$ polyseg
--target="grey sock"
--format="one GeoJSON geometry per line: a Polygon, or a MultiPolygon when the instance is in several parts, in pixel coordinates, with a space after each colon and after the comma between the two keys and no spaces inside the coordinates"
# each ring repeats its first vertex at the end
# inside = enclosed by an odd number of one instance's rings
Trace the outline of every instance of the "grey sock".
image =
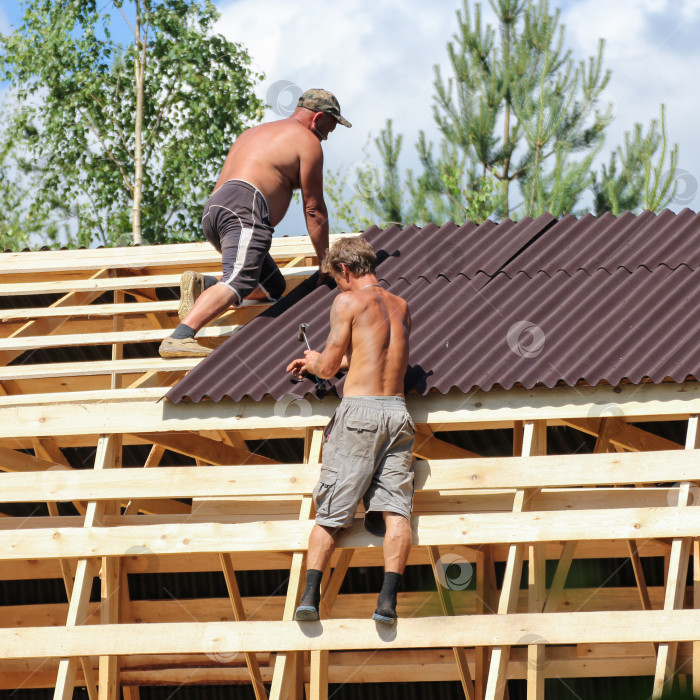
{"type": "Polygon", "coordinates": [[[208,289],[218,283],[219,281],[216,277],[209,275],[204,275],[204,290],[208,289]]]}
{"type": "Polygon", "coordinates": [[[179,339],[194,338],[195,330],[184,323],[180,323],[173,332],[170,337],[174,339],[179,339]]]}

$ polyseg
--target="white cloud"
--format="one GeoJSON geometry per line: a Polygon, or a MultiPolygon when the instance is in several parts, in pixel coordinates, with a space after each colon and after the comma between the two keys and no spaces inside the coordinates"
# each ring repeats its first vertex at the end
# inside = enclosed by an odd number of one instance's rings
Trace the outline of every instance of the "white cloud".
{"type": "MultiPolygon", "coordinates": [[[[256,67],[267,75],[258,93],[262,98],[277,81],[287,80],[301,89],[323,87],[336,93],[344,115],[354,124],[349,131],[339,126],[324,145],[327,166],[333,169],[361,161],[369,133],[376,136],[388,117],[393,120],[396,131],[404,134],[404,166],[417,166],[414,145],[421,128],[435,141],[439,137],[432,118],[433,66],[437,63],[449,75],[446,45],[456,30],[455,11],[462,6],[461,0],[429,4],[416,0],[352,0],[332,4],[324,0],[239,0],[217,3],[222,15],[215,30],[247,46],[256,67]]],[[[680,142],[680,167],[700,175],[700,142],[693,133],[699,104],[695,77],[700,74],[700,47],[696,40],[700,26],[700,0],[564,0],[551,6],[561,5],[567,41],[577,58],[584,58],[596,52],[598,38],[606,38],[605,64],[614,74],[606,92],[615,106],[615,121],[611,124],[606,150],[622,141],[622,133],[638,120],[645,125],[659,114],[659,104],[666,103],[669,140],[680,142]]],[[[279,227],[282,233],[301,233],[304,224],[297,210],[279,227]]],[[[485,20],[493,16],[486,2],[485,20]]],[[[700,207],[700,195],[689,206],[700,207]]],[[[600,157],[607,161],[607,150],[600,157]]]]}

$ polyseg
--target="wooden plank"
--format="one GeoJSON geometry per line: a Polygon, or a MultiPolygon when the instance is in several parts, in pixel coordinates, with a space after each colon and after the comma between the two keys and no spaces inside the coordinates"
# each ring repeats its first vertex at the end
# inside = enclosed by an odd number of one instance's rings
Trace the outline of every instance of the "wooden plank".
{"type": "MultiPolygon", "coordinates": [[[[515,611],[520,583],[524,550],[523,546],[515,544],[510,547],[498,607],[498,615],[507,615],[515,611]]],[[[485,695],[488,700],[502,700],[506,691],[507,681],[506,675],[510,650],[508,646],[498,646],[493,648],[485,695]]],[[[522,441],[522,457],[546,454],[546,423],[526,421],[524,425],[522,441]]],[[[522,515],[528,510],[534,491],[530,489],[519,489],[516,493],[512,515],[522,515]]],[[[528,677],[532,676],[529,669],[528,677]]]]}
{"type": "MultiPolygon", "coordinates": [[[[57,335],[0,339],[0,361],[4,352],[15,353],[15,357],[25,351],[44,348],[63,347],[82,347],[88,345],[107,345],[129,343],[158,342],[171,334],[173,328],[134,331],[118,331],[99,333],[84,333],[73,335],[57,335]]],[[[230,335],[241,326],[218,326],[210,325],[200,329],[197,338],[216,339],[230,335]]]]}
{"type": "MultiPolygon", "coordinates": [[[[121,611],[125,613],[120,622],[127,623],[133,621],[146,624],[158,623],[191,622],[231,621],[235,620],[229,598],[189,598],[185,609],[179,600],[126,600],[121,611]]],[[[636,588],[632,587],[621,589],[590,588],[569,590],[562,596],[560,608],[577,611],[639,611],[636,588]]],[[[60,626],[65,623],[69,603],[55,604],[16,605],[0,607],[1,627],[19,627],[60,626]]],[[[399,617],[434,617],[442,614],[442,609],[437,593],[430,591],[408,591],[399,596],[397,606],[399,617]]],[[[284,595],[266,596],[245,596],[241,600],[247,620],[272,621],[281,619],[285,602],[284,595]]],[[[376,602],[376,593],[339,595],[331,612],[325,619],[344,619],[356,617],[358,610],[371,609],[376,602]]],[[[453,601],[455,615],[479,615],[480,598],[474,590],[460,591],[453,601]]],[[[88,604],[86,624],[100,624],[100,603],[96,602],[88,604]]],[[[635,647],[622,655],[642,655],[655,661],[656,655],[647,641],[641,651],[635,647]]],[[[662,609],[665,591],[662,586],[651,588],[651,597],[656,609],[662,609]]],[[[518,594],[517,613],[528,613],[528,591],[522,590],[518,594]]],[[[599,656],[620,656],[620,649],[601,649],[599,656]]],[[[151,571],[143,560],[135,572],[151,571]]],[[[681,655],[689,659],[693,645],[689,645],[686,653],[681,655]]],[[[692,586],[685,591],[692,596],[692,586]]],[[[453,664],[453,654],[447,655],[453,664]]]]}
{"type": "MultiPolygon", "coordinates": [[[[542,612],[545,601],[545,558],[542,544],[528,546],[528,604],[529,612],[536,613],[542,612]]],[[[528,700],[544,700],[545,692],[545,671],[547,650],[545,644],[529,644],[527,648],[528,665],[527,676],[527,692],[528,700]]]]}
{"type": "MultiPolygon", "coordinates": [[[[656,450],[678,450],[683,449],[682,445],[644,430],[640,428],[618,420],[608,436],[607,441],[614,445],[630,450],[646,452],[656,450]]],[[[601,424],[607,419],[600,420],[592,419],[563,419],[562,423],[592,435],[598,436],[601,424]]]]}
{"type": "Polygon", "coordinates": [[[6,367],[0,367],[0,380],[6,379],[13,380],[24,380],[86,376],[108,375],[113,373],[132,374],[152,371],[161,373],[187,371],[193,368],[200,362],[202,358],[173,358],[165,359],[158,357],[152,358],[139,358],[116,361],[50,363],[35,365],[14,365],[6,367]]]}
{"type": "MultiPolygon", "coordinates": [[[[246,620],[246,617],[236,578],[236,575],[231,556],[225,553],[220,553],[220,559],[231,603],[236,621],[241,621],[246,620]]],[[[257,658],[255,654],[250,652],[244,652],[247,667],[249,671],[256,700],[267,700],[267,693],[263,683],[257,658]]]]}
{"type": "MultiPolygon", "coordinates": [[[[178,287],[180,282],[180,274],[165,274],[161,275],[127,276],[111,277],[103,279],[93,278],[86,280],[49,280],[42,282],[28,282],[0,283],[0,296],[20,296],[24,295],[81,292],[100,292],[119,290],[125,291],[136,290],[148,290],[166,287],[178,287]]],[[[317,271],[317,266],[306,266],[308,267],[281,268],[282,273],[286,279],[305,279],[317,271]]],[[[70,303],[76,305],[75,300],[70,303]]]]}
{"type": "MultiPolygon", "coordinates": [[[[666,594],[664,604],[664,610],[677,610],[683,607],[690,553],[692,542],[691,538],[674,538],[672,543],[667,576],[666,594]]],[[[661,698],[667,690],[671,690],[676,668],[677,642],[659,644],[652,696],[654,699],[661,698]]],[[[696,456],[696,450],[700,449],[700,433],[697,415],[691,415],[688,422],[685,449],[696,456]]],[[[678,491],[678,505],[681,509],[693,505],[694,496],[689,482],[682,482],[678,491]]]]}
{"type": "Polygon", "coordinates": [[[646,610],[651,609],[651,604],[639,553],[638,546],[636,540],[629,540],[628,545],[629,553],[639,592],[642,609],[646,610]]]}
{"type": "MultiPolygon", "coordinates": [[[[299,657],[293,654],[281,653],[276,656],[270,692],[270,700],[285,700],[290,697],[296,700],[299,694],[301,678],[294,671],[298,665],[299,657]]],[[[308,544],[308,534],[305,546],[293,554],[287,593],[282,620],[293,620],[295,611],[300,601],[303,590],[303,582],[306,566],[306,551],[308,544]]],[[[320,462],[323,439],[323,430],[307,431],[305,442],[305,463],[316,463],[320,462]]],[[[310,534],[313,524],[310,520],[313,504],[310,496],[304,496],[301,502],[298,521],[305,526],[310,534]]],[[[317,659],[316,667],[317,675],[310,681],[317,695],[323,692],[319,687],[324,675],[320,673],[321,659],[317,659]]]]}
{"type": "MultiPolygon", "coordinates": [[[[117,526],[106,528],[31,528],[20,531],[0,529],[0,560],[77,558],[91,556],[119,556],[132,546],[141,545],[158,555],[217,553],[217,544],[226,539],[230,552],[305,552],[312,523],[286,520],[232,524],[215,522],[117,526]]],[[[488,513],[472,515],[423,515],[412,518],[414,546],[446,545],[519,544],[538,542],[553,542],[572,539],[591,541],[643,538],[694,537],[700,529],[700,512],[687,513],[689,509],[670,507],[641,509],[615,509],[567,512],[488,513]]],[[[381,540],[364,531],[361,523],[356,522],[343,533],[338,542],[339,549],[377,546],[381,540]]]]}
{"type": "MultiPolygon", "coordinates": [[[[100,624],[111,625],[119,623],[119,611],[121,575],[121,558],[103,558],[100,573],[101,583],[100,624]]],[[[119,658],[115,655],[99,656],[99,700],[119,700],[119,668],[118,664],[119,658]]]]}
{"type": "MultiPolygon", "coordinates": [[[[162,467],[157,474],[142,471],[118,472],[70,471],[56,468],[56,463],[0,447],[0,468],[25,473],[21,476],[11,473],[0,475],[5,503],[39,500],[102,500],[106,499],[253,496],[273,495],[293,497],[311,493],[317,480],[320,465],[270,463],[265,470],[251,471],[248,467],[229,464],[248,459],[264,459],[245,450],[190,433],[149,434],[141,433],[140,437],[150,443],[224,465],[226,470],[219,467],[162,467]]],[[[674,453],[673,461],[664,453],[641,454],[635,453],[599,455],[568,455],[533,457],[530,464],[521,458],[480,458],[476,460],[438,460],[414,462],[417,505],[422,507],[424,494],[431,491],[455,492],[454,496],[446,493],[435,502],[437,507],[452,498],[459,504],[460,493],[466,496],[473,492],[491,508],[503,503],[495,489],[553,487],[557,482],[566,481],[565,486],[581,487],[595,482],[598,476],[607,472],[606,480],[627,483],[633,474],[641,482],[656,483],[663,480],[690,481],[700,480],[700,465],[692,452],[674,453]]],[[[611,504],[643,502],[646,489],[602,489],[595,488],[571,492],[572,498],[579,493],[593,496],[600,490],[611,504]],[[641,492],[640,501],[626,498],[637,491],[641,492]]],[[[649,503],[667,505],[669,488],[649,488],[649,503]]],[[[537,496],[543,507],[557,503],[557,495],[570,492],[553,490],[537,496]]],[[[579,504],[596,503],[595,498],[581,498],[579,504]]],[[[424,502],[429,509],[432,498],[424,502]]],[[[471,508],[476,506],[470,501],[465,501],[471,508]]]]}
{"type": "MultiPolygon", "coordinates": [[[[254,430],[263,435],[280,437],[298,435],[300,430],[312,427],[325,427],[338,404],[337,400],[329,398],[311,404],[311,415],[281,417],[273,399],[211,402],[173,404],[158,402],[165,392],[161,389],[123,389],[118,391],[70,392],[57,397],[52,394],[0,397],[0,437],[17,439],[27,436],[46,436],[97,435],[109,430],[122,433],[194,430],[254,430]],[[76,410],[81,415],[80,430],[76,430],[74,417],[76,410]]],[[[662,418],[666,420],[687,419],[690,414],[700,413],[700,382],[683,383],[644,384],[629,390],[624,385],[620,394],[615,394],[610,387],[560,387],[556,391],[524,390],[477,392],[467,398],[459,392],[408,398],[408,406],[416,422],[448,426],[498,426],[522,419],[560,422],[564,419],[582,417],[597,409],[600,402],[613,397],[629,417],[639,420],[662,418]]]]}
{"type": "Polygon", "coordinates": [[[20,472],[24,473],[60,469],[70,469],[61,464],[24,453],[0,447],[0,471],[7,472],[20,472]]]}
{"type": "MultiPolygon", "coordinates": [[[[437,546],[428,548],[431,563],[437,588],[438,596],[442,607],[443,615],[454,615],[455,611],[451,601],[443,586],[445,581],[443,576],[442,579],[438,572],[438,566],[440,566],[440,558],[439,549],[437,546]]],[[[463,690],[467,700],[475,700],[475,696],[474,683],[469,668],[465,649],[461,647],[453,647],[453,652],[463,690]]]]}
{"type": "Polygon", "coordinates": [[[161,446],[173,451],[193,457],[198,458],[215,465],[228,465],[233,464],[240,465],[277,465],[279,462],[251,452],[227,445],[224,442],[208,438],[190,432],[188,433],[138,433],[137,437],[161,446]]]}
{"type": "MultiPolygon", "coordinates": [[[[66,623],[66,628],[80,625],[84,623],[93,579],[96,573],[97,563],[95,559],[82,558],[78,562],[66,623]]],[[[68,700],[72,699],[76,672],[76,658],[71,656],[62,656],[59,662],[56,684],[54,694],[54,700],[68,700]]],[[[113,435],[104,435],[99,438],[95,460],[94,469],[104,469],[112,467],[116,459],[116,453],[119,446],[117,437],[113,435]]],[[[84,528],[91,529],[100,524],[104,514],[105,503],[92,501],[88,505],[84,523],[84,528]]],[[[90,654],[82,654],[79,656],[90,656],[90,654]]]]}
{"type": "MultiPolygon", "coordinates": [[[[104,268],[117,269],[139,269],[163,266],[179,267],[183,269],[197,269],[202,265],[221,265],[221,255],[208,242],[195,242],[151,246],[123,247],[91,249],[5,253],[0,268],[0,278],[12,275],[24,274],[28,275],[95,270],[104,268]]],[[[272,238],[270,253],[276,262],[292,260],[298,256],[315,256],[315,251],[308,235],[276,236],[272,238]]],[[[354,232],[330,235],[330,242],[344,237],[358,235],[354,232]]]]}
{"type": "Polygon", "coordinates": [[[570,541],[565,543],[563,551],[558,561],[555,572],[549,592],[546,597],[545,603],[542,609],[545,612],[555,612],[557,609],[563,597],[566,581],[578,543],[575,541],[570,541]]]}
{"type": "Polygon", "coordinates": [[[478,454],[448,443],[434,435],[432,429],[428,426],[417,425],[413,452],[415,456],[424,459],[453,459],[479,457],[478,454]]]}
{"type": "Polygon", "coordinates": [[[0,629],[0,657],[6,660],[29,658],[54,658],[58,648],[65,657],[97,655],[216,653],[222,647],[253,652],[269,652],[272,648],[279,652],[310,651],[315,649],[355,650],[469,647],[492,644],[517,645],[524,635],[533,635],[536,644],[574,644],[648,642],[650,637],[660,642],[679,641],[696,641],[700,627],[700,610],[638,611],[555,613],[520,613],[501,615],[407,618],[398,626],[389,630],[379,629],[371,619],[324,620],[303,627],[293,621],[178,623],[104,625],[81,625],[53,628],[48,627],[0,629]]]}
{"type": "MultiPolygon", "coordinates": [[[[64,323],[66,319],[62,318],[55,318],[51,319],[40,319],[29,321],[19,329],[13,332],[10,338],[17,340],[23,337],[39,335],[45,336],[52,333],[64,323]]],[[[68,286],[64,291],[66,295],[50,305],[52,308],[89,303],[98,297],[99,293],[90,288],[80,291],[68,286]]],[[[0,365],[6,365],[21,354],[22,350],[14,349],[5,349],[0,343],[0,365]]],[[[109,281],[109,270],[100,269],[89,279],[88,284],[96,284],[109,281]]]]}

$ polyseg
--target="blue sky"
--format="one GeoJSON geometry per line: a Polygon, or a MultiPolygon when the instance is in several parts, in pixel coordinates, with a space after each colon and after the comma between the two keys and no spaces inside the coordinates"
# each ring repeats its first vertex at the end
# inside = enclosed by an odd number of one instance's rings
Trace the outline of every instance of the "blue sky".
{"type": "MultiPolygon", "coordinates": [[[[388,117],[394,120],[395,129],[404,134],[403,165],[416,167],[414,144],[421,128],[435,141],[438,137],[432,118],[433,66],[438,63],[447,71],[446,43],[456,29],[455,11],[462,6],[462,0],[445,0],[429,5],[422,0],[347,0],[337,4],[324,0],[219,0],[216,4],[222,14],[215,30],[247,46],[256,67],[267,75],[257,92],[271,103],[283,80],[292,86],[276,96],[281,113],[293,90],[321,86],[334,91],[353,129],[338,128],[324,145],[327,168],[347,168],[367,160],[363,149],[371,136],[376,136],[388,117]]],[[[566,28],[566,42],[578,59],[595,53],[598,39],[606,39],[605,66],[614,73],[604,98],[613,105],[615,119],[608,131],[608,139],[599,160],[607,161],[610,149],[622,141],[622,136],[637,120],[645,125],[659,114],[660,103],[666,103],[669,139],[680,144],[679,168],[684,172],[679,200],[670,206],[677,211],[685,206],[700,209],[700,145],[695,126],[700,108],[700,92],[696,89],[700,66],[700,0],[550,0],[550,6],[560,8],[566,28]]],[[[19,18],[19,7],[16,1],[0,0],[0,31],[6,32],[19,18]]],[[[277,231],[294,235],[305,232],[298,207],[293,207],[277,231]]],[[[121,22],[125,42],[129,33],[120,17],[112,25],[117,32],[121,22]]],[[[368,160],[377,160],[372,148],[368,160]]],[[[486,18],[491,13],[484,1],[486,18]]],[[[279,118],[272,111],[268,118],[279,118]]]]}

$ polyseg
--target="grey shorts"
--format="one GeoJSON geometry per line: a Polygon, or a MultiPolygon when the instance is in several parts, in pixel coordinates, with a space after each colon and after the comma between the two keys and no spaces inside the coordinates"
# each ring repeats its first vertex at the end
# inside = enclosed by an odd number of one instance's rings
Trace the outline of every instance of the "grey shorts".
{"type": "Polygon", "coordinates": [[[345,397],[328,427],[324,439],[321,475],[313,493],[317,524],[333,528],[345,528],[352,524],[359,501],[363,500],[365,508],[365,527],[370,533],[381,536],[386,532],[382,512],[391,512],[409,518],[412,512],[413,484],[412,454],[415,434],[413,423],[402,397],[345,397]]]}
{"type": "Polygon", "coordinates": [[[239,303],[259,286],[270,300],[276,300],[284,294],[285,288],[284,277],[269,253],[274,229],[270,226],[267,202],[261,192],[251,183],[234,179],[226,182],[214,192],[205,205],[202,221],[203,230],[206,238],[222,255],[222,273],[221,282],[236,293],[239,303]]]}

